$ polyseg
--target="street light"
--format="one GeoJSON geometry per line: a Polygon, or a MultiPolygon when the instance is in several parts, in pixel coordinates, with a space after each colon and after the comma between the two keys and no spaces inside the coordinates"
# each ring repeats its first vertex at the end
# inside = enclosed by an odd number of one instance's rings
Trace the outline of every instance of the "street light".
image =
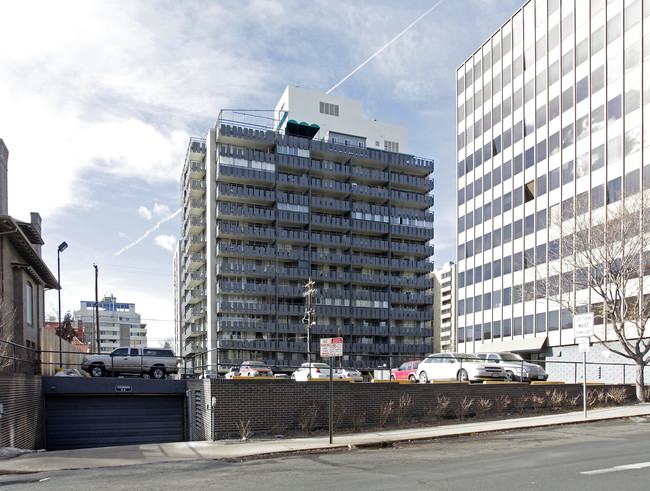
{"type": "Polygon", "coordinates": [[[58,324],[59,344],[59,348],[60,368],[63,368],[62,359],[62,335],[61,312],[61,299],[60,270],[60,253],[67,249],[68,245],[65,241],[58,246],[57,253],[57,272],[58,294],[58,324]]]}

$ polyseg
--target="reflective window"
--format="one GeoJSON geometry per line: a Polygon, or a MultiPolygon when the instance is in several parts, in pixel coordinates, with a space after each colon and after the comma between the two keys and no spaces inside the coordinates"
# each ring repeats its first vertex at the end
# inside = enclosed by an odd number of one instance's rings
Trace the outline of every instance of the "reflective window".
{"type": "Polygon", "coordinates": [[[613,203],[620,200],[622,196],[621,189],[621,178],[619,177],[612,180],[608,181],[607,186],[607,204],[613,203]]]}
{"type": "Polygon", "coordinates": [[[591,35],[591,51],[592,55],[604,48],[604,27],[602,26],[594,31],[591,35]]]}
{"type": "Polygon", "coordinates": [[[604,65],[593,70],[591,75],[592,79],[592,85],[591,90],[592,94],[593,94],[604,88],[605,84],[605,72],[604,65]]]}

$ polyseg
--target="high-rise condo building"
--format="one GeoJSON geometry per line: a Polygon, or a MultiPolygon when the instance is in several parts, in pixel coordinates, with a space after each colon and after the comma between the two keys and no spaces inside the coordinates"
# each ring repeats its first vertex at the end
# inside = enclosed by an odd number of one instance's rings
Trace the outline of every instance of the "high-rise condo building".
{"type": "Polygon", "coordinates": [[[363,118],[361,102],[288,86],[274,110],[242,111],[222,110],[216,124],[204,140],[192,139],[188,148],[182,178],[182,237],[175,262],[177,290],[176,331],[181,356],[194,356],[194,366],[224,369],[247,360],[260,360],[280,370],[298,366],[307,359],[307,334],[311,336],[311,353],[319,354],[319,337],[344,337],[343,365],[366,367],[394,364],[403,358],[420,358],[432,350],[430,278],[433,234],[432,160],[407,155],[406,128],[363,118]],[[306,316],[306,285],[310,278],[315,282],[311,317],[306,316]]]}

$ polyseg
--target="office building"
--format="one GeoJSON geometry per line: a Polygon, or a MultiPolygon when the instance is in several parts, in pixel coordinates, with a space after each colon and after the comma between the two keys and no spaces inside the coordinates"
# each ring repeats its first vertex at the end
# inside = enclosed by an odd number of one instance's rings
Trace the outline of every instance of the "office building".
{"type": "MultiPolygon", "coordinates": [[[[123,346],[143,347],[147,346],[147,337],[146,324],[141,324],[141,315],[136,312],[134,303],[117,302],[116,296],[106,294],[103,299],[98,302],[99,314],[100,352],[105,353],[110,352],[118,347],[123,346]]],[[[96,316],[95,301],[80,301],[80,310],[74,311],[74,318],[78,321],[82,321],[85,328],[85,341],[89,343],[91,352],[97,352],[96,316]]]]}
{"type": "Polygon", "coordinates": [[[433,322],[434,344],[434,352],[452,352],[456,350],[456,265],[452,262],[447,262],[442,268],[434,270],[431,275],[433,280],[433,322]]]}
{"type": "Polygon", "coordinates": [[[426,292],[431,286],[433,222],[432,205],[433,161],[408,154],[406,128],[363,118],[362,102],[288,86],[274,110],[221,111],[215,128],[209,131],[206,140],[191,139],[187,152],[182,179],[182,237],[176,261],[179,305],[176,322],[182,356],[194,356],[194,365],[224,370],[245,360],[262,360],[280,370],[298,366],[307,359],[309,334],[312,353],[318,358],[320,337],[344,337],[343,364],[370,368],[422,356],[431,351],[431,296],[426,292]],[[310,278],[315,282],[311,316],[306,315],[306,284],[310,278]]]}
{"type": "MultiPolygon", "coordinates": [[[[545,266],[556,259],[562,242],[570,239],[550,229],[556,218],[602,213],[606,207],[640,191],[650,180],[648,127],[650,78],[647,72],[650,9],[646,1],[564,0],[529,0],[457,70],[458,240],[458,340],[460,351],[511,350],[532,358],[558,362],[582,360],[575,341],[571,314],[544,298],[532,298],[527,292],[541,292],[540,283],[554,278],[544,276],[545,266]]],[[[574,380],[574,365],[554,363],[547,366],[553,380],[574,380]]],[[[589,354],[600,359],[610,355],[609,361],[631,362],[603,350],[601,346],[589,354]]]]}

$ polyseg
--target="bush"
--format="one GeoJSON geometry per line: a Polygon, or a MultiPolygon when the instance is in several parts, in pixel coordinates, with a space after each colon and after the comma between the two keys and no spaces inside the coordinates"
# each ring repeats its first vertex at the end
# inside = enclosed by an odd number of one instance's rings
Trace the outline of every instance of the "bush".
{"type": "Polygon", "coordinates": [[[397,420],[398,424],[404,424],[411,412],[413,407],[413,403],[410,394],[404,393],[400,398],[397,408],[397,420]]]}
{"type": "Polygon", "coordinates": [[[506,395],[501,395],[495,398],[493,406],[496,413],[498,417],[502,417],[504,410],[511,404],[511,399],[506,395]]]}
{"type": "Polygon", "coordinates": [[[307,407],[302,409],[299,416],[299,426],[305,433],[310,434],[312,433],[316,426],[319,410],[319,409],[316,403],[312,403],[311,405],[307,407]]]}
{"type": "Polygon", "coordinates": [[[616,387],[610,389],[607,394],[607,400],[611,402],[616,405],[621,405],[626,401],[628,397],[626,389],[623,387],[616,387]]]}
{"type": "Polygon", "coordinates": [[[456,415],[459,420],[464,420],[472,406],[474,402],[474,399],[469,399],[465,396],[462,401],[459,402],[456,408],[456,415]]]}
{"type": "Polygon", "coordinates": [[[237,423],[238,431],[238,432],[240,436],[243,441],[247,441],[250,437],[252,435],[251,422],[250,420],[245,420],[247,421],[240,420],[238,424],[237,423]]]}
{"type": "Polygon", "coordinates": [[[478,417],[482,419],[486,417],[487,413],[491,410],[494,404],[490,399],[480,398],[475,408],[476,413],[478,417]]]}
{"type": "Polygon", "coordinates": [[[380,428],[384,428],[389,420],[393,413],[395,404],[393,400],[391,400],[386,403],[381,404],[379,409],[377,413],[377,424],[380,428]]]}

